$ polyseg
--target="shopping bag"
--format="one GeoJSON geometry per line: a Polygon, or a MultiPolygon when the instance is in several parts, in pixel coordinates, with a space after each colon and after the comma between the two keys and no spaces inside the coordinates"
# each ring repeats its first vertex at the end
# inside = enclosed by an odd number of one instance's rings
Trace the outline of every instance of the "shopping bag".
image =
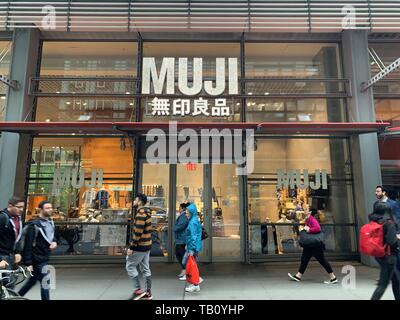
{"type": "Polygon", "coordinates": [[[196,261],[192,255],[188,257],[188,260],[186,266],[186,278],[187,282],[192,284],[197,285],[199,284],[199,272],[196,261]]]}
{"type": "Polygon", "coordinates": [[[324,242],[324,237],[323,232],[317,233],[318,234],[313,234],[309,233],[304,230],[303,229],[300,233],[300,237],[299,242],[300,246],[304,248],[305,247],[314,247],[323,246],[324,242]]]}

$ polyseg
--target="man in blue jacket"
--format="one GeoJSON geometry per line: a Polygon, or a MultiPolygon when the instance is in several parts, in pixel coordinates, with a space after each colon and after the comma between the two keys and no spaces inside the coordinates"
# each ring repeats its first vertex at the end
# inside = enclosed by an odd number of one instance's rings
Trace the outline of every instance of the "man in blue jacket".
{"type": "Polygon", "coordinates": [[[186,251],[186,231],[189,221],[188,217],[186,215],[186,209],[189,203],[182,203],[180,206],[180,214],[175,223],[174,229],[175,237],[175,254],[178,261],[181,265],[182,269],[181,273],[177,276],[180,278],[185,276],[185,267],[182,262],[184,256],[186,251]]]}
{"type": "MultiPolygon", "coordinates": [[[[376,204],[380,202],[384,202],[388,204],[390,207],[392,211],[392,213],[398,224],[400,223],[400,205],[398,201],[393,200],[389,198],[387,193],[387,189],[381,186],[377,186],[376,189],[376,196],[378,200],[374,203],[374,210],[376,205],[376,204]]],[[[400,230],[398,230],[398,235],[400,232],[400,230]]]]}
{"type": "MultiPolygon", "coordinates": [[[[396,230],[397,238],[400,239],[400,203],[397,201],[393,200],[388,197],[388,190],[385,188],[381,186],[377,186],[376,189],[376,196],[378,200],[374,203],[374,205],[373,209],[375,210],[378,203],[379,203],[383,202],[388,204],[391,209],[391,212],[395,220],[396,224],[396,230]]],[[[397,260],[396,267],[399,273],[399,278],[400,276],[400,258],[398,255],[397,260]]]]}

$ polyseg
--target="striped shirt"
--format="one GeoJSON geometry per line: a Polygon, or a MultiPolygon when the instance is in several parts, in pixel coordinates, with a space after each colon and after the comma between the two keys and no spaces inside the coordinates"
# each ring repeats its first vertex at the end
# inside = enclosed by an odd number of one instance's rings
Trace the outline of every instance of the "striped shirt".
{"type": "Polygon", "coordinates": [[[130,247],[130,249],[134,251],[145,252],[151,250],[152,242],[152,222],[151,213],[150,209],[146,207],[143,207],[138,210],[135,218],[133,230],[132,241],[130,247]]]}

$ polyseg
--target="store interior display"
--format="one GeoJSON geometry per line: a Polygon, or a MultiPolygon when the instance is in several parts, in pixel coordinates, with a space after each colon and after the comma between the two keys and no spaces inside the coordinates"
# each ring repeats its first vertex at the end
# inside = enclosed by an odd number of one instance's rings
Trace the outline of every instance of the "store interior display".
{"type": "Polygon", "coordinates": [[[132,190],[133,154],[129,147],[120,148],[120,140],[113,138],[72,138],[63,139],[62,143],[54,138],[35,138],[33,145],[32,160],[27,207],[26,220],[34,218],[38,212],[38,204],[44,200],[50,201],[55,209],[53,216],[54,221],[70,222],[68,225],[56,225],[56,235],[59,240],[59,246],[54,254],[94,254],[121,255],[126,244],[128,218],[131,211],[133,196],[132,190]],[[68,169],[70,173],[76,170],[85,174],[85,180],[82,184],[74,182],[82,187],[77,188],[73,187],[73,175],[66,175],[68,169]],[[57,194],[53,193],[54,175],[56,169],[61,172],[63,185],[57,194]],[[100,232],[104,222],[119,222],[126,223],[126,225],[110,225],[106,232],[100,232]],[[93,180],[93,172],[102,172],[100,178],[98,174],[93,180]],[[91,223],[91,225],[79,223],[91,223]]]}
{"type": "MultiPolygon", "coordinates": [[[[268,185],[263,185],[258,183],[249,186],[251,200],[249,206],[249,216],[252,223],[261,223],[261,252],[264,254],[282,254],[299,252],[301,249],[298,244],[299,233],[305,227],[294,224],[305,224],[306,212],[307,207],[315,206],[319,212],[317,217],[320,223],[325,223],[334,224],[332,214],[326,210],[327,202],[329,195],[329,190],[313,190],[309,188],[302,189],[296,188],[292,189],[288,188],[275,189],[274,196],[271,200],[276,202],[276,209],[269,211],[262,210],[262,203],[266,203],[263,197],[266,188],[270,189],[268,185]]],[[[327,233],[327,242],[329,247],[334,247],[334,232],[333,228],[329,226],[325,226],[323,231],[327,233]]]]}
{"type": "MultiPolygon", "coordinates": [[[[169,255],[168,254],[167,246],[168,242],[168,212],[167,199],[166,197],[167,193],[163,185],[157,184],[142,184],[142,191],[147,197],[148,201],[147,206],[151,209],[153,230],[152,235],[152,243],[151,256],[161,257],[169,255]]],[[[157,179],[151,179],[152,182],[157,179]]]]}

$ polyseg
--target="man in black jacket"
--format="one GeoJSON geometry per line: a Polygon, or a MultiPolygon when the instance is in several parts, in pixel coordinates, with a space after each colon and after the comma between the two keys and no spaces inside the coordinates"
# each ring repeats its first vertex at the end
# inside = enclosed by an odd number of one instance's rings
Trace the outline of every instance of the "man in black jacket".
{"type": "Polygon", "coordinates": [[[21,215],[23,211],[24,207],[24,200],[21,198],[13,196],[8,202],[8,206],[0,212],[0,269],[5,268],[11,270],[14,263],[19,263],[21,260],[21,256],[16,250],[16,244],[21,237],[22,229],[21,215]]]}
{"type": "Polygon", "coordinates": [[[383,242],[387,247],[387,253],[382,257],[375,257],[380,266],[380,276],[377,287],[370,300],[379,300],[383,295],[391,280],[392,283],[392,288],[395,300],[400,300],[400,279],[399,274],[395,267],[399,253],[399,246],[396,234],[397,229],[395,220],[392,214],[390,206],[384,202],[379,202],[374,207],[373,213],[369,215],[369,220],[383,225],[383,242]]]}
{"type": "Polygon", "coordinates": [[[50,300],[49,289],[49,283],[43,280],[49,272],[48,263],[51,250],[55,249],[58,245],[54,241],[54,223],[51,218],[53,212],[53,208],[51,203],[47,201],[42,201],[39,205],[40,212],[38,218],[28,222],[27,231],[25,236],[23,248],[23,263],[33,272],[33,276],[26,282],[19,292],[22,297],[39,281],[41,285],[41,296],[42,300],[50,300]]]}

